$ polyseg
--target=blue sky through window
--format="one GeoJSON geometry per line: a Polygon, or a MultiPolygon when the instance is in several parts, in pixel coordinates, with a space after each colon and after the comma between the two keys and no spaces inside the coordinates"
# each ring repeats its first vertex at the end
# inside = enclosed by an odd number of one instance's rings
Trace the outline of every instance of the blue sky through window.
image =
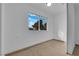
{"type": "MultiPolygon", "coordinates": [[[[46,17],[37,15],[32,13],[28,13],[28,19],[29,25],[28,23],[29,28],[33,28],[32,25],[33,25],[38,21],[42,20],[43,27],[46,23],[47,25],[47,18],[46,17]]],[[[38,27],[40,25],[40,21],[39,23],[38,27]]]]}
{"type": "Polygon", "coordinates": [[[31,29],[33,24],[34,25],[38,20],[38,16],[35,15],[31,13],[30,12],[28,16],[29,22],[29,26],[31,29]]]}

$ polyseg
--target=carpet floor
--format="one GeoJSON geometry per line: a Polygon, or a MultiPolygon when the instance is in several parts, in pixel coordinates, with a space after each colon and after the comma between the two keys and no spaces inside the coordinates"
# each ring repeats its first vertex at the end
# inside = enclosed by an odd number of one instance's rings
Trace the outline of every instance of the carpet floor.
{"type": "Polygon", "coordinates": [[[60,41],[56,40],[49,40],[49,41],[36,45],[29,48],[27,48],[23,50],[19,51],[15,53],[7,54],[10,56],[68,56],[66,53],[66,46],[65,42],[60,41]]]}

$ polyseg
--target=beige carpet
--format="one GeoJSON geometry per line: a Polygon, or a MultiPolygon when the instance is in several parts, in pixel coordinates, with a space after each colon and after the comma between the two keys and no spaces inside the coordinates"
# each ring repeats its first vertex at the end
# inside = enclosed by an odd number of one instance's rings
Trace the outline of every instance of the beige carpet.
{"type": "Polygon", "coordinates": [[[28,48],[25,49],[16,53],[12,53],[8,55],[12,56],[67,56],[67,55],[65,51],[66,46],[64,42],[55,40],[51,40],[46,42],[45,42],[32,47],[28,48]]]}

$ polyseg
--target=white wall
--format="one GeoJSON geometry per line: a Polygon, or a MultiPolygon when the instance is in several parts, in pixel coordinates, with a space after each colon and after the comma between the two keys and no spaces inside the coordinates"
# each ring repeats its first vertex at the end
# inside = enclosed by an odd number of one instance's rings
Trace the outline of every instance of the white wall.
{"type": "Polygon", "coordinates": [[[67,38],[67,10],[65,6],[64,14],[62,11],[62,13],[57,15],[54,20],[54,27],[53,25],[54,29],[54,38],[58,40],[61,40],[66,42],[67,38]]]}
{"type": "Polygon", "coordinates": [[[72,54],[75,46],[75,14],[74,10],[75,12],[74,8],[74,4],[68,4],[67,15],[67,52],[70,54],[72,54]]]}
{"type": "Polygon", "coordinates": [[[76,38],[75,36],[76,44],[79,44],[79,3],[77,4],[75,4],[75,30],[76,28],[75,32],[76,36],[75,34],[76,38]]]}
{"type": "Polygon", "coordinates": [[[1,3],[0,5],[0,56],[1,54],[1,3]]]}
{"type": "Polygon", "coordinates": [[[3,25],[2,26],[3,32],[2,36],[3,34],[2,39],[3,37],[2,41],[3,45],[2,44],[3,48],[2,47],[3,51],[1,52],[6,53],[8,53],[16,50],[30,46],[41,42],[49,40],[53,38],[53,25],[52,27],[53,23],[52,24],[53,20],[52,17],[44,12],[44,10],[42,13],[42,10],[39,10],[35,7],[31,7],[31,3],[30,5],[26,4],[2,4],[3,6],[3,17],[2,21],[3,25]],[[28,24],[27,13],[28,11],[32,11],[34,13],[44,16],[48,17],[48,31],[29,31],[28,28],[28,24]]]}
{"type": "MultiPolygon", "coordinates": [[[[66,23],[67,25],[66,20],[67,22],[66,15],[66,11],[65,13],[66,9],[66,6],[64,9],[64,13],[62,12],[61,14],[53,15],[55,14],[50,14],[48,10],[50,10],[49,7],[43,7],[49,9],[46,11],[40,7],[41,3],[40,5],[38,4],[39,5],[27,4],[2,4],[2,50],[3,54],[15,51],[16,50],[31,46],[38,43],[46,41],[52,39],[56,38],[62,40],[60,39],[62,38],[57,35],[60,34],[62,37],[63,35],[61,33],[58,33],[59,30],[63,32],[64,34],[64,40],[63,40],[64,42],[66,38],[65,33],[66,35],[66,25],[67,27],[66,23]],[[46,31],[29,31],[28,28],[28,24],[27,13],[30,11],[37,14],[48,17],[48,30],[46,31]]],[[[56,4],[55,6],[53,8],[55,8],[56,4]]],[[[52,9],[52,7],[50,8],[52,9]]]]}

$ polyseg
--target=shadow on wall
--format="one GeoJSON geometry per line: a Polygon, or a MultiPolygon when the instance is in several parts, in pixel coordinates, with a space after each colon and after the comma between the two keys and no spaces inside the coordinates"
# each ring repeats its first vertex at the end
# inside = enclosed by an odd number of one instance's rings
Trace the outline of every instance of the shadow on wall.
{"type": "Polygon", "coordinates": [[[65,41],[64,38],[65,40],[65,36],[64,31],[63,33],[60,29],[58,32],[58,38],[63,41],[65,41]]]}

